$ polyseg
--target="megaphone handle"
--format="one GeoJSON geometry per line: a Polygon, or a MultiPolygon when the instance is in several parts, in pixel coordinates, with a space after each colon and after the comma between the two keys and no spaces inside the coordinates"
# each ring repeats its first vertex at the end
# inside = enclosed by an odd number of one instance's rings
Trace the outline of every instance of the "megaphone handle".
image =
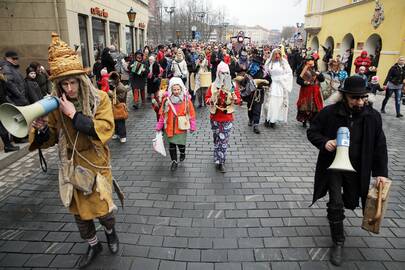
{"type": "Polygon", "coordinates": [[[42,151],[39,147],[38,149],[39,159],[41,168],[43,172],[47,172],[47,163],[42,153],[42,151]]]}

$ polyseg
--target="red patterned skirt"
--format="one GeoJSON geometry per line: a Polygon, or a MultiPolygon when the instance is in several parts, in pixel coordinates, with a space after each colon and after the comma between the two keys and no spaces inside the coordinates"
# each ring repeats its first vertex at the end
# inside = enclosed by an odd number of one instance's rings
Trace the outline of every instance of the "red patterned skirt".
{"type": "Polygon", "coordinates": [[[302,122],[311,121],[316,114],[323,108],[323,100],[321,95],[320,86],[318,85],[310,85],[306,86],[301,86],[299,96],[297,103],[297,118],[296,116],[297,121],[302,122]]]}

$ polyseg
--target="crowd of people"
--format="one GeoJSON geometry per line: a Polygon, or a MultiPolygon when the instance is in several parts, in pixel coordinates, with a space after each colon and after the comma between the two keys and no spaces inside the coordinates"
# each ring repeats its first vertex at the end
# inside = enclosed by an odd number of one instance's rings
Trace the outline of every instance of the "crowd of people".
{"type": "MultiPolygon", "coordinates": [[[[228,143],[233,129],[235,107],[246,103],[248,123],[253,133],[260,134],[259,126],[263,121],[266,128],[274,128],[288,119],[289,97],[293,87],[294,75],[300,88],[296,119],[306,127],[310,124],[307,134],[310,142],[320,150],[315,176],[314,202],[329,193],[329,201],[327,210],[333,244],[330,261],[335,265],[341,265],[343,258],[343,244],[345,239],[343,231],[344,208],[353,209],[359,206],[359,198],[364,206],[371,174],[377,178],[377,183],[384,183],[388,174],[386,141],[382,126],[381,116],[373,107],[372,95],[385,90],[387,94],[380,112],[385,112],[385,106],[390,96],[395,92],[397,117],[402,117],[399,110],[401,93],[405,80],[405,58],[401,56],[390,70],[381,88],[365,52],[355,59],[356,74],[351,77],[344,59],[329,54],[321,60],[327,61],[327,70],[321,72],[318,68],[319,53],[309,49],[302,51],[292,48],[285,49],[283,45],[258,48],[252,45],[234,46],[227,44],[184,43],[179,45],[147,47],[128,56],[118,52],[113,45],[104,49],[95,63],[91,74],[84,69],[75,51],[53,34],[49,52],[49,73],[38,63],[31,63],[27,69],[25,80],[18,70],[18,53],[11,51],[5,53],[5,60],[1,64],[0,86],[1,102],[7,102],[20,106],[31,104],[49,94],[59,98],[59,109],[35,120],[29,133],[30,151],[58,145],[59,154],[59,192],[63,203],[74,216],[81,236],[90,245],[78,264],[83,268],[89,265],[102,250],[102,245],[98,240],[93,219],[98,218],[105,231],[108,246],[113,255],[119,251],[119,239],[115,230],[114,203],[112,197],[113,190],[119,193],[119,186],[112,176],[108,143],[110,139],[119,139],[121,143],[127,142],[125,121],[129,116],[126,107],[128,92],[132,92],[132,106],[134,110],[150,105],[156,113],[155,131],[162,132],[167,143],[171,160],[170,170],[175,172],[180,162],[186,159],[187,135],[196,131],[196,111],[194,104],[208,107],[213,138],[213,162],[218,172],[225,173],[228,143]],[[343,173],[326,170],[333,161],[337,145],[336,134],[340,126],[349,126],[351,142],[349,156],[356,171],[343,173]],[[333,100],[332,105],[323,108],[327,98],[333,100]],[[207,71],[212,75],[207,85],[207,71]]],[[[7,152],[16,150],[7,131],[0,125],[1,135],[7,152]]]]}

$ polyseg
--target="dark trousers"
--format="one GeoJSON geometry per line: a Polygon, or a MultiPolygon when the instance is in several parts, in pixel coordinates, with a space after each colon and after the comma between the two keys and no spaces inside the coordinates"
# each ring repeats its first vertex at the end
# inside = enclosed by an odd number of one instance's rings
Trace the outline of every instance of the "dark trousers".
{"type": "Polygon", "coordinates": [[[385,107],[389,99],[392,95],[394,92],[395,96],[395,103],[396,113],[399,114],[400,114],[401,97],[402,93],[401,94],[401,89],[389,89],[387,88],[385,97],[383,101],[381,110],[385,110],[385,107]]]}
{"type": "MultiPolygon", "coordinates": [[[[75,215],[75,220],[79,230],[81,238],[85,240],[91,239],[95,237],[96,235],[96,230],[95,225],[93,220],[82,220],[79,215],[75,215]]],[[[115,218],[113,213],[112,212],[104,216],[98,218],[101,225],[102,225],[108,230],[110,230],[114,228],[115,224],[115,218]]]]}
{"type": "Polygon", "coordinates": [[[196,91],[197,97],[197,101],[198,99],[199,106],[204,106],[205,104],[205,97],[207,90],[207,88],[205,87],[201,87],[196,91]]]}
{"type": "Polygon", "coordinates": [[[353,185],[353,183],[360,183],[359,177],[357,173],[349,172],[335,172],[333,171],[328,174],[328,185],[329,201],[327,204],[327,217],[329,221],[330,225],[331,233],[332,240],[336,243],[343,243],[345,239],[343,225],[343,220],[345,219],[344,210],[345,207],[349,209],[353,209],[358,205],[350,205],[354,203],[352,198],[357,198],[358,188],[358,184],[353,185]]]}
{"type": "Polygon", "coordinates": [[[10,146],[11,144],[10,137],[8,132],[4,127],[2,123],[0,121],[0,136],[3,142],[4,146],[10,146]]]}
{"type": "Polygon", "coordinates": [[[115,134],[119,136],[121,138],[126,138],[126,131],[125,120],[115,120],[115,134]]]}
{"type": "Polygon", "coordinates": [[[248,112],[249,122],[251,122],[254,126],[259,124],[260,120],[261,110],[262,106],[262,102],[258,101],[255,100],[257,99],[253,97],[253,94],[249,97],[247,105],[248,107],[248,112]]]}
{"type": "Polygon", "coordinates": [[[185,152],[186,146],[184,145],[178,145],[171,143],[169,143],[169,150],[170,156],[172,161],[177,161],[177,147],[178,147],[180,152],[180,156],[185,156],[185,152]]]}

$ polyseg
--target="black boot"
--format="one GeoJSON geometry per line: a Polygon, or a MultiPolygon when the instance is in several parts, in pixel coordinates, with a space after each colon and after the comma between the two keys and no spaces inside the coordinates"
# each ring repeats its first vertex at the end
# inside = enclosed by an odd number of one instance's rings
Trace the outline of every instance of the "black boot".
{"type": "Polygon", "coordinates": [[[85,255],[82,256],[79,262],[79,268],[81,269],[86,267],[91,264],[91,263],[96,256],[102,251],[102,246],[100,242],[99,241],[96,245],[92,246],[89,245],[88,249],[85,255]]]}
{"type": "Polygon", "coordinates": [[[260,131],[257,125],[256,124],[253,128],[254,133],[256,134],[260,134],[260,131]]]}
{"type": "Polygon", "coordinates": [[[267,128],[271,127],[270,126],[270,122],[269,121],[265,121],[264,126],[267,128]]]}
{"type": "Polygon", "coordinates": [[[307,122],[305,120],[303,123],[303,127],[306,128],[307,128],[307,122]]]}
{"type": "Polygon", "coordinates": [[[111,253],[116,254],[118,252],[119,248],[119,240],[114,227],[113,227],[111,235],[106,232],[105,233],[109,249],[110,249],[111,253]]]}
{"type": "Polygon", "coordinates": [[[271,128],[275,128],[275,123],[271,123],[270,121],[270,126],[271,128]]]}
{"type": "Polygon", "coordinates": [[[20,148],[19,146],[15,146],[11,144],[9,145],[4,146],[4,152],[6,153],[19,150],[20,148]]]}
{"type": "Polygon", "coordinates": [[[173,171],[177,170],[178,165],[177,161],[173,160],[171,165],[170,170],[173,171]]]}
{"type": "Polygon", "coordinates": [[[330,224],[331,236],[332,236],[333,244],[330,251],[330,261],[333,265],[338,266],[342,265],[343,257],[343,249],[345,237],[344,236],[343,221],[340,221],[336,222],[329,222],[330,224]]]}
{"type": "Polygon", "coordinates": [[[250,128],[253,124],[252,121],[249,120],[248,125],[250,128]]]}
{"type": "Polygon", "coordinates": [[[219,172],[224,173],[226,172],[225,165],[223,164],[216,164],[216,168],[219,172]]]}
{"type": "Polygon", "coordinates": [[[185,160],[186,154],[184,153],[180,153],[180,162],[183,162],[185,160]]]}

